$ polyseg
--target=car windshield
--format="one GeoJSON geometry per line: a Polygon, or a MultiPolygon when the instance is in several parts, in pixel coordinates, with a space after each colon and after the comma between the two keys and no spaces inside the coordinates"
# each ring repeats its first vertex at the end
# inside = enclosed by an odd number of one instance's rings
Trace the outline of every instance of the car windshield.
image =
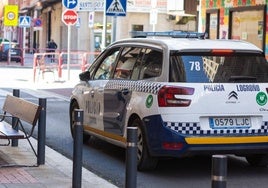
{"type": "Polygon", "coordinates": [[[260,83],[264,82],[268,82],[268,64],[263,56],[259,54],[245,54],[219,55],[200,54],[194,55],[192,52],[192,55],[184,55],[177,53],[173,53],[170,58],[170,82],[174,82],[207,83],[221,83],[244,82],[256,82],[260,83]]]}

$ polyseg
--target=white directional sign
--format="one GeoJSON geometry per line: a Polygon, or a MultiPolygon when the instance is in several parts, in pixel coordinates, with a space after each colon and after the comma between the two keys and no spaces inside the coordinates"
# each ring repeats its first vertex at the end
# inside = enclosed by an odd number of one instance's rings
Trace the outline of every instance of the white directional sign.
{"type": "Polygon", "coordinates": [[[95,3],[94,1],[84,0],[79,0],[77,8],[77,11],[94,11],[94,5],[95,7],[94,3],[95,3]]]}
{"type": "Polygon", "coordinates": [[[106,3],[106,16],[126,16],[126,0],[107,0],[106,3]]]}
{"type": "Polygon", "coordinates": [[[19,27],[30,27],[31,25],[31,17],[29,16],[20,16],[19,19],[19,27]]]}
{"type": "Polygon", "coordinates": [[[103,11],[104,9],[104,5],[106,0],[78,0],[77,9],[77,11],[103,11]]]}

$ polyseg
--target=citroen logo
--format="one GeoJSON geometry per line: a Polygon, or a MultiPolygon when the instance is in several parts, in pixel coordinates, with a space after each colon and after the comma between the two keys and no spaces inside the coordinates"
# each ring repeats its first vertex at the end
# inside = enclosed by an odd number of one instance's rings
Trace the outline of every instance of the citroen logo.
{"type": "Polygon", "coordinates": [[[228,100],[233,99],[231,98],[236,98],[234,99],[238,100],[238,95],[235,91],[231,91],[233,92],[230,92],[228,96],[228,100]]]}

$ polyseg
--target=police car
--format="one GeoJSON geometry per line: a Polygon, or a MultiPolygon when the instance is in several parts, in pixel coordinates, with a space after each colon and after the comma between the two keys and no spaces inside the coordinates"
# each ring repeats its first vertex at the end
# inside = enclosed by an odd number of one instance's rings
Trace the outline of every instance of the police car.
{"type": "Polygon", "coordinates": [[[204,35],[197,33],[174,32],[161,33],[157,32],[137,33],[136,37],[115,42],[106,48],[95,60],[88,70],[80,74],[80,81],[73,90],[70,102],[70,126],[73,134],[74,116],[75,109],[84,109],[84,139],[94,136],[119,146],[126,147],[127,127],[138,127],[138,170],[150,170],[155,168],[160,157],[185,157],[193,155],[230,154],[244,156],[251,165],[264,166],[268,164],[268,72],[268,64],[261,49],[245,41],[227,40],[213,40],[205,39],[204,35]]]}

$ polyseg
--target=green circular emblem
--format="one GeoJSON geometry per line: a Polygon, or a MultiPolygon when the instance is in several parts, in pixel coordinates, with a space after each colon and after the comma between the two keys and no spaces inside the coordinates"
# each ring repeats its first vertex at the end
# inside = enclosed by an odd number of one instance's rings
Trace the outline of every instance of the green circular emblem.
{"type": "Polygon", "coordinates": [[[152,95],[148,95],[147,99],[146,100],[146,107],[149,108],[152,106],[153,102],[153,96],[152,95]]]}
{"type": "Polygon", "coordinates": [[[256,102],[261,106],[265,105],[267,102],[267,95],[263,92],[259,92],[256,96],[256,102]]]}

